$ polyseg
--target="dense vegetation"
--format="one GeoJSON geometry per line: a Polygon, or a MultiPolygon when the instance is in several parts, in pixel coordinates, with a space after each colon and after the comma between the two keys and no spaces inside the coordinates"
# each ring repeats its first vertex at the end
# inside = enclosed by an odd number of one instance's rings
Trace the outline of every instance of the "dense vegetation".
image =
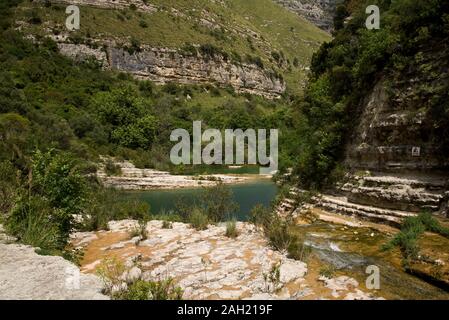
{"type": "MultiPolygon", "coordinates": [[[[226,128],[281,128],[281,144],[285,144],[281,157],[282,166],[289,166],[295,139],[294,132],[288,129],[293,121],[289,99],[274,102],[250,95],[238,95],[231,89],[218,89],[211,86],[179,86],[174,84],[158,87],[147,81],[138,81],[125,74],[101,70],[94,61],[75,62],[58,54],[56,43],[45,37],[34,43],[12,28],[11,10],[19,1],[9,0],[1,2],[0,65],[0,196],[1,223],[21,241],[55,253],[64,249],[70,233],[74,228],[93,229],[106,228],[108,220],[129,217],[140,219],[149,214],[149,206],[136,200],[118,197],[115,191],[103,189],[93,174],[103,155],[129,159],[139,167],[151,167],[179,172],[204,170],[172,166],[168,160],[171,145],[169,135],[174,128],[184,128],[190,131],[194,120],[205,119],[203,127],[226,128]],[[77,215],[84,216],[83,225],[79,225],[77,215]]],[[[215,222],[226,217],[221,215],[226,206],[222,203],[208,201],[200,208],[207,221],[215,222]]],[[[112,163],[106,163],[108,174],[116,174],[117,169],[112,163]]]]}
{"type": "Polygon", "coordinates": [[[444,0],[418,1],[410,0],[377,0],[373,1],[346,1],[344,5],[337,10],[336,27],[333,41],[323,45],[313,58],[311,79],[306,92],[304,101],[298,105],[299,119],[298,131],[299,141],[297,164],[295,171],[304,187],[319,188],[333,182],[342,172],[340,164],[343,156],[344,146],[360,114],[364,98],[371,92],[377,82],[382,81],[389,83],[393,97],[407,91],[409,83],[405,79],[418,79],[410,99],[404,101],[404,108],[424,110],[426,115],[424,122],[426,131],[416,135],[418,139],[425,141],[432,139],[436,140],[438,152],[447,159],[449,150],[449,82],[447,78],[449,55],[449,3],[444,0]],[[368,30],[365,26],[366,17],[365,8],[376,3],[381,9],[381,28],[377,30],[368,30]]]}

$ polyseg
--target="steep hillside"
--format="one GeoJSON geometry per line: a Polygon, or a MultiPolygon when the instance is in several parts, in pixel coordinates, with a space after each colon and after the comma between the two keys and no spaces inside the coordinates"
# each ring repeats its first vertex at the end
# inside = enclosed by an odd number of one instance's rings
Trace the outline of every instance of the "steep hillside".
{"type": "Polygon", "coordinates": [[[16,25],[18,29],[37,38],[48,35],[57,42],[62,53],[74,57],[94,56],[104,67],[132,73],[139,78],[161,83],[173,82],[186,84],[213,83],[222,87],[231,86],[238,92],[246,92],[271,98],[278,97],[288,89],[293,93],[301,92],[312,54],[322,42],[329,40],[329,35],[269,0],[248,0],[216,1],[204,0],[186,1],[138,0],[122,1],[79,0],[75,1],[57,0],[42,0],[31,3],[25,2],[16,11],[16,25]],[[65,26],[65,7],[69,4],[78,4],[81,12],[81,29],[75,32],[68,32],[65,26]]]}

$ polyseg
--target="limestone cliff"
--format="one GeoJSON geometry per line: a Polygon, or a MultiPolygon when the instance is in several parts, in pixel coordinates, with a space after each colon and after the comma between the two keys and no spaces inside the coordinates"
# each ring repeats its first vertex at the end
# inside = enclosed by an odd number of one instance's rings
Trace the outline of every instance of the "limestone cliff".
{"type": "Polygon", "coordinates": [[[328,32],[331,32],[333,28],[333,17],[336,7],[340,3],[344,0],[274,0],[274,1],[302,17],[313,23],[320,28],[328,32]]]}
{"type": "Polygon", "coordinates": [[[178,50],[163,48],[142,47],[137,51],[131,53],[123,48],[115,46],[109,42],[95,48],[88,45],[59,42],[59,48],[61,53],[76,59],[84,59],[92,57],[98,60],[104,68],[117,70],[130,73],[142,80],[150,80],[159,84],[165,84],[171,82],[183,84],[203,84],[212,83],[220,87],[232,86],[238,93],[247,93],[259,95],[269,98],[279,97],[285,90],[285,84],[283,80],[253,64],[242,63],[238,64],[232,63],[220,55],[213,57],[198,55],[186,55],[178,50]]]}

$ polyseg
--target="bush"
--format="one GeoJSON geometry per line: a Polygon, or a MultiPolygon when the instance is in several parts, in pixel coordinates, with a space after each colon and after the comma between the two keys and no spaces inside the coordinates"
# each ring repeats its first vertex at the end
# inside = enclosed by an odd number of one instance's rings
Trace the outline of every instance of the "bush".
{"type": "Polygon", "coordinates": [[[265,284],[265,290],[267,293],[272,292],[277,292],[281,287],[280,274],[281,262],[275,264],[273,264],[269,272],[267,273],[263,273],[263,276],[265,284]]]}
{"type": "Polygon", "coordinates": [[[138,237],[139,237],[139,242],[142,241],[146,240],[148,239],[147,222],[149,220],[145,219],[140,219],[138,222],[137,226],[133,229],[131,231],[131,238],[138,237]]]}
{"type": "Polygon", "coordinates": [[[267,226],[265,226],[265,233],[268,239],[271,246],[275,249],[282,252],[287,251],[290,246],[298,241],[298,237],[290,231],[291,224],[287,221],[275,215],[275,218],[271,220],[270,224],[267,226]]]}
{"type": "Polygon", "coordinates": [[[194,208],[192,212],[189,216],[188,218],[190,223],[192,227],[199,231],[201,230],[205,230],[208,228],[209,220],[207,214],[205,214],[203,210],[199,208],[194,208]]]}
{"type": "Polygon", "coordinates": [[[15,236],[34,245],[40,242],[41,249],[64,249],[69,239],[70,233],[75,226],[73,216],[85,210],[87,191],[87,181],[81,174],[75,160],[67,154],[61,153],[36,151],[33,156],[28,189],[23,191],[16,205],[7,219],[7,229],[15,236]],[[49,232],[49,238],[43,237],[44,224],[48,224],[49,232]],[[35,236],[30,233],[36,232],[35,236]]]}
{"type": "Polygon", "coordinates": [[[58,251],[63,249],[67,241],[67,235],[62,233],[56,219],[58,215],[57,210],[53,209],[48,201],[38,196],[22,196],[18,201],[7,220],[5,226],[7,231],[18,238],[22,243],[48,251],[58,251]]]}
{"type": "Polygon", "coordinates": [[[336,269],[334,266],[330,265],[326,265],[326,266],[321,267],[319,271],[319,275],[326,278],[331,279],[335,276],[336,269]]]}
{"type": "Polygon", "coordinates": [[[235,219],[232,220],[227,222],[226,225],[226,234],[225,232],[226,237],[233,238],[237,238],[239,234],[237,227],[237,224],[235,219]]]}
{"type": "Polygon", "coordinates": [[[256,205],[251,211],[249,221],[255,225],[261,227],[271,246],[275,249],[281,252],[287,252],[289,258],[297,260],[305,261],[311,252],[311,248],[303,243],[303,242],[292,230],[293,226],[293,222],[288,219],[279,216],[271,210],[261,205],[256,205]]]}
{"type": "Polygon", "coordinates": [[[128,271],[125,267],[123,263],[115,258],[103,260],[97,270],[97,273],[103,281],[105,287],[104,292],[109,295],[115,300],[182,300],[183,292],[180,287],[174,285],[174,280],[170,278],[159,281],[144,281],[140,279],[137,279],[132,282],[127,284],[123,282],[123,274],[128,271]]]}
{"type": "Polygon", "coordinates": [[[143,28],[148,28],[148,23],[144,20],[140,20],[139,22],[139,26],[143,28]]]}
{"type": "Polygon", "coordinates": [[[127,290],[113,297],[120,300],[159,300],[157,301],[166,300],[182,300],[183,292],[181,288],[174,285],[173,283],[173,279],[170,278],[165,280],[159,281],[147,281],[139,280],[130,285],[127,290]]]}
{"type": "Polygon", "coordinates": [[[116,220],[120,220],[128,218],[132,219],[141,220],[150,216],[150,207],[147,203],[136,198],[123,195],[119,191],[112,189],[94,189],[89,197],[87,209],[85,210],[82,229],[90,231],[106,229],[109,221],[116,220]]]}
{"type": "Polygon", "coordinates": [[[313,249],[309,246],[304,244],[304,241],[299,239],[295,239],[297,240],[293,242],[288,246],[287,250],[289,258],[300,261],[307,261],[313,249]]]}
{"type": "Polygon", "coordinates": [[[20,179],[20,171],[17,170],[10,161],[0,161],[0,222],[1,224],[2,217],[10,211],[13,206],[16,199],[19,187],[20,179]]]}
{"type": "Polygon", "coordinates": [[[165,220],[164,220],[162,224],[162,229],[172,229],[173,227],[172,222],[165,220]]]}
{"type": "Polygon", "coordinates": [[[260,204],[258,204],[251,210],[249,218],[249,221],[255,225],[259,227],[268,227],[273,218],[274,214],[271,210],[260,204]]]}
{"type": "Polygon", "coordinates": [[[122,171],[120,165],[114,163],[112,160],[108,159],[105,164],[105,173],[109,176],[118,176],[122,175],[122,171]]]}

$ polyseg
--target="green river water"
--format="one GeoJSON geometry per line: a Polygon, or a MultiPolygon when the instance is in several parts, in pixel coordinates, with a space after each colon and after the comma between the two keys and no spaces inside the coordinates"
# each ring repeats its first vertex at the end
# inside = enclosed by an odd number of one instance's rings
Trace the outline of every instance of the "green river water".
{"type": "MultiPolygon", "coordinates": [[[[238,210],[236,213],[236,218],[241,221],[246,221],[251,209],[258,204],[261,204],[268,207],[274,199],[277,193],[278,188],[275,183],[268,179],[262,179],[258,180],[255,180],[248,183],[233,185],[229,186],[232,191],[234,200],[239,206],[238,210]]],[[[131,194],[138,195],[136,196],[150,204],[152,214],[158,214],[164,212],[169,212],[175,209],[177,200],[182,198],[185,201],[192,203],[199,200],[198,198],[202,192],[202,188],[194,188],[192,189],[158,190],[139,192],[134,192],[131,194]]]]}

